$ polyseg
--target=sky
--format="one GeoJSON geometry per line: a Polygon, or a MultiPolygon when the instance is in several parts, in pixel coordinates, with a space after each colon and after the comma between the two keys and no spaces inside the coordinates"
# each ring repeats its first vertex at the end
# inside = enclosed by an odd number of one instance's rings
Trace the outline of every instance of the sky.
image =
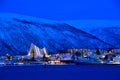
{"type": "Polygon", "coordinates": [[[53,20],[120,20],[120,0],[0,0],[0,13],[13,13],[25,15],[30,16],[41,18],[53,20]]]}

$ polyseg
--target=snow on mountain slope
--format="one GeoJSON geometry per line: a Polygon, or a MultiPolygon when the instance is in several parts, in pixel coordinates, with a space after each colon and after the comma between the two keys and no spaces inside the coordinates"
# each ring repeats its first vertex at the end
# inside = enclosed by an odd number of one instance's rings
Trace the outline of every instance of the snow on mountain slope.
{"type": "Polygon", "coordinates": [[[55,53],[60,50],[66,50],[70,48],[106,48],[113,47],[112,45],[107,43],[92,35],[74,27],[67,24],[55,21],[51,21],[42,19],[35,18],[27,16],[20,15],[14,14],[0,14],[0,54],[2,55],[6,55],[4,54],[8,53],[12,55],[20,55],[27,54],[28,51],[31,43],[33,43],[39,47],[42,48],[42,47],[46,47],[48,52],[52,52],[55,53]]]}
{"type": "Polygon", "coordinates": [[[77,21],[66,21],[66,23],[71,24],[69,25],[75,26],[75,27],[84,31],[95,36],[100,39],[103,40],[103,41],[115,46],[115,48],[120,48],[120,21],[118,20],[79,20],[77,21]]]}
{"type": "Polygon", "coordinates": [[[98,28],[90,30],[89,33],[93,34],[94,36],[98,36],[97,37],[105,42],[109,43],[116,46],[116,48],[120,48],[120,27],[113,27],[115,26],[111,27],[99,28],[98,28]]]}
{"type": "Polygon", "coordinates": [[[71,21],[67,20],[69,21],[63,21],[66,23],[71,25],[75,27],[83,30],[87,30],[97,28],[102,28],[115,26],[119,26],[120,28],[120,20],[69,20],[71,21]]]}

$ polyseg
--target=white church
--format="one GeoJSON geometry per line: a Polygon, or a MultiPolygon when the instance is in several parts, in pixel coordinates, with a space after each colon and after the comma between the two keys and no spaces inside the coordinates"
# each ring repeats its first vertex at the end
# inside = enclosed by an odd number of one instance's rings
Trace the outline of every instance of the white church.
{"type": "Polygon", "coordinates": [[[44,54],[46,57],[49,57],[48,52],[47,54],[46,48],[43,48],[41,49],[32,43],[30,47],[30,49],[27,56],[34,57],[34,59],[42,58],[44,54]]]}

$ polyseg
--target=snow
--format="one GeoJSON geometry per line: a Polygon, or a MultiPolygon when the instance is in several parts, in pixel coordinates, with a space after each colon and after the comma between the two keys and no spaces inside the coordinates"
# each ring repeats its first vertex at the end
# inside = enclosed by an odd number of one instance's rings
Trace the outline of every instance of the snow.
{"type": "Polygon", "coordinates": [[[0,31],[1,32],[0,37],[0,47],[1,45],[0,52],[1,50],[0,54],[4,55],[7,53],[11,54],[12,55],[18,55],[22,54],[23,55],[27,54],[31,43],[35,44],[36,45],[41,48],[46,47],[47,51],[50,52],[55,53],[59,51],[57,50],[66,50],[70,48],[111,48],[111,47],[113,48],[120,47],[119,42],[119,37],[116,37],[120,35],[119,32],[119,28],[113,28],[115,27],[109,28],[110,25],[112,25],[116,26],[120,24],[119,21],[84,21],[86,20],[80,21],[82,23],[78,24],[73,21],[69,21],[75,25],[73,25],[71,26],[69,22],[68,25],[66,21],[66,23],[61,21],[54,21],[42,19],[35,18],[33,17],[15,14],[0,13],[0,31]],[[95,26],[102,26],[104,28],[101,28],[98,30],[96,30],[95,26]],[[104,26],[108,26],[105,30],[104,27],[104,26]],[[117,36],[115,37],[111,37],[115,35],[117,36]],[[107,24],[104,24],[105,23],[107,24]],[[115,31],[112,31],[113,30],[115,31]]]}
{"type": "Polygon", "coordinates": [[[119,34],[120,30],[120,20],[73,20],[69,21],[63,21],[71,25],[72,26],[73,26],[88,33],[93,35],[94,36],[107,43],[112,45],[113,46],[115,47],[113,48],[120,48],[120,46],[117,44],[120,44],[120,40],[119,42],[120,38],[117,36],[120,36],[120,32],[119,34]]]}
{"type": "Polygon", "coordinates": [[[31,43],[35,44],[36,45],[41,48],[46,47],[47,51],[50,52],[56,53],[59,50],[66,50],[70,48],[106,48],[110,47],[112,46],[108,44],[103,42],[97,38],[92,35],[87,33],[84,31],[69,25],[70,24],[66,24],[63,22],[52,21],[48,20],[40,19],[32,17],[15,14],[7,14],[3,13],[5,14],[0,14],[0,33],[1,31],[0,37],[0,41],[2,48],[0,48],[1,51],[0,54],[6,55],[4,54],[8,53],[12,55],[18,55],[23,54],[21,55],[27,54],[31,43]]]}
{"type": "Polygon", "coordinates": [[[21,15],[10,13],[0,13],[0,21],[10,21],[14,19],[12,18],[16,18],[22,20],[27,20],[31,22],[36,22],[43,23],[47,23],[54,24],[59,22],[57,21],[50,20],[44,19],[42,19],[34,17],[27,16],[21,15]]]}
{"type": "Polygon", "coordinates": [[[120,27],[120,20],[70,20],[66,21],[62,21],[64,22],[71,25],[75,27],[83,30],[87,30],[97,28],[102,28],[115,26],[120,27]]]}

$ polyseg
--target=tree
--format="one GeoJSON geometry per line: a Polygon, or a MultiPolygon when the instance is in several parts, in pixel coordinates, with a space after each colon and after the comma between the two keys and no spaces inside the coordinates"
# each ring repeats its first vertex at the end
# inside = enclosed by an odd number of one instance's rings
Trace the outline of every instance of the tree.
{"type": "Polygon", "coordinates": [[[78,61],[78,57],[81,56],[80,52],[77,51],[75,54],[77,58],[78,61]]]}
{"type": "Polygon", "coordinates": [[[43,58],[42,58],[44,62],[48,59],[47,58],[45,54],[43,54],[43,58]]]}
{"type": "Polygon", "coordinates": [[[99,55],[100,55],[100,51],[97,49],[96,50],[96,54],[99,55]]]}

